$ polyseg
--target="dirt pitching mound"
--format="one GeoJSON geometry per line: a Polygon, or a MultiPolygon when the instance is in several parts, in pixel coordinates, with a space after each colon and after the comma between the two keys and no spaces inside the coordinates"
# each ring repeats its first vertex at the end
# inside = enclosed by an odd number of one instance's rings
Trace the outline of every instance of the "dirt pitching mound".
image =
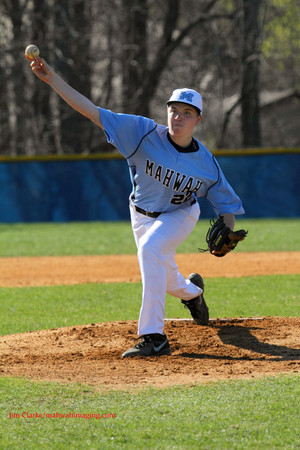
{"type": "Polygon", "coordinates": [[[266,317],[264,318],[230,319],[212,319],[208,326],[197,326],[190,320],[166,320],[165,330],[172,349],[172,356],[165,356],[158,358],[131,358],[121,359],[121,353],[135,344],[137,321],[101,323],[24,333],[0,337],[0,375],[5,376],[24,376],[36,380],[53,380],[61,382],[78,382],[111,389],[132,389],[150,385],[160,387],[167,387],[172,385],[193,384],[239,378],[250,378],[274,375],[281,373],[299,373],[300,365],[299,332],[300,318],[284,318],[266,317]]]}
{"type": "MultiPolygon", "coordinates": [[[[135,344],[137,321],[93,324],[32,332],[0,337],[0,376],[24,376],[37,380],[54,380],[62,382],[77,382],[105,387],[109,389],[131,389],[149,385],[161,387],[184,384],[195,384],[207,381],[275,375],[280,373],[299,372],[300,357],[299,342],[300,318],[280,318],[268,317],[250,319],[214,319],[205,327],[195,325],[192,320],[166,320],[165,331],[169,339],[173,355],[156,358],[121,359],[121,354],[135,344]]],[[[107,256],[47,257],[35,258],[0,258],[0,286],[34,286],[96,282],[140,281],[140,273],[135,255],[107,256]]],[[[232,253],[223,258],[215,258],[208,254],[177,254],[177,261],[180,271],[187,276],[190,272],[199,271],[203,277],[235,277],[257,275],[300,273],[300,252],[278,252],[274,253],[232,253]]]]}

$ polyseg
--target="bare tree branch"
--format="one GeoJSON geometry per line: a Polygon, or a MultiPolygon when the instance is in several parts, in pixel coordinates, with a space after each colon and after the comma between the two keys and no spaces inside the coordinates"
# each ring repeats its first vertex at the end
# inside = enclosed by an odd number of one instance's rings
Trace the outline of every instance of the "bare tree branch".
{"type": "Polygon", "coordinates": [[[203,13],[202,13],[193,21],[189,23],[181,30],[176,38],[172,39],[173,31],[178,20],[179,14],[178,1],[169,0],[168,5],[168,9],[165,17],[164,26],[164,36],[159,47],[154,61],[151,68],[149,68],[143,83],[143,94],[140,99],[139,109],[142,105],[147,104],[155,92],[157,88],[161,74],[166,66],[167,62],[176,48],[178,48],[183,40],[191,31],[202,23],[209,21],[220,19],[226,19],[231,20],[237,12],[237,10],[230,14],[208,14],[215,4],[217,0],[212,0],[206,7],[203,13]]]}

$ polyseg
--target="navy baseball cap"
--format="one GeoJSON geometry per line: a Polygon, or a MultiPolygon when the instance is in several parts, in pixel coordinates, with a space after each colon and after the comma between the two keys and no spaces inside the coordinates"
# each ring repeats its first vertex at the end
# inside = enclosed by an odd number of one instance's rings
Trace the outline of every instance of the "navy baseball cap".
{"type": "Polygon", "coordinates": [[[168,107],[170,103],[175,102],[185,103],[190,105],[194,107],[198,112],[200,114],[202,114],[202,98],[200,94],[196,91],[191,89],[185,88],[181,88],[183,89],[178,89],[174,90],[170,98],[167,103],[168,107]]]}

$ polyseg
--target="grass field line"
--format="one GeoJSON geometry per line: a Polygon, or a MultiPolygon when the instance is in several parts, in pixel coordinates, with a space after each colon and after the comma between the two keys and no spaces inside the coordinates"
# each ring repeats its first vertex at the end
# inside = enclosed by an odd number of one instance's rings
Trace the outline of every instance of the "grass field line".
{"type": "MultiPolygon", "coordinates": [[[[75,256],[52,256],[30,257],[0,257],[0,286],[5,287],[30,286],[47,286],[64,284],[68,285],[90,283],[136,282],[140,280],[140,272],[136,255],[79,255],[75,256]]],[[[221,277],[233,277],[296,274],[300,274],[300,252],[281,252],[233,252],[222,258],[217,258],[207,253],[183,253],[177,254],[176,259],[179,269],[185,276],[192,272],[199,272],[204,278],[221,277]]]]}

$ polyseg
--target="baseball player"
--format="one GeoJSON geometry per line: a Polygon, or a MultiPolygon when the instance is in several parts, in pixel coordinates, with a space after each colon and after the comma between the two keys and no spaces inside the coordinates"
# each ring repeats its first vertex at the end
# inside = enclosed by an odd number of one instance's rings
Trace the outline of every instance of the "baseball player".
{"type": "Polygon", "coordinates": [[[200,210],[196,197],[205,197],[210,201],[217,215],[223,215],[226,226],[233,230],[235,222],[235,215],[244,213],[241,201],[227,181],[213,155],[197,140],[193,136],[193,131],[202,119],[202,96],[196,91],[188,88],[174,90],[167,102],[167,126],[157,124],[154,120],[139,116],[113,113],[109,110],[98,107],[71,87],[41,58],[37,58],[30,64],[36,76],[51,86],[71,107],[91,120],[105,132],[108,142],[115,146],[127,160],[132,184],[132,190],[129,200],[132,227],[137,249],[143,289],[141,306],[138,324],[138,334],[141,339],[139,343],[123,353],[122,357],[158,356],[171,354],[170,346],[164,331],[165,299],[167,293],[180,299],[189,310],[196,324],[208,325],[209,312],[203,296],[204,286],[202,277],[195,273],[186,278],[179,272],[175,260],[176,248],[187,238],[194,228],[199,218],[200,210]]]}

